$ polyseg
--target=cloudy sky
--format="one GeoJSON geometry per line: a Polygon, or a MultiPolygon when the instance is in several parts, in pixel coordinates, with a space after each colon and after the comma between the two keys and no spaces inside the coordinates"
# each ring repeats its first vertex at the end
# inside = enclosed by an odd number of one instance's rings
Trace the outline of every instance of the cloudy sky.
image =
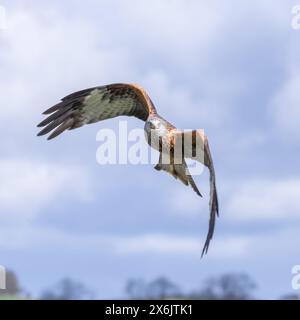
{"type": "MultiPolygon", "coordinates": [[[[6,28],[0,30],[0,133],[1,137],[0,160],[0,264],[17,272],[23,286],[35,296],[65,276],[81,281],[94,290],[98,298],[124,298],[124,286],[129,278],[152,279],[162,275],[168,277],[187,291],[199,288],[207,277],[229,272],[247,272],[259,285],[256,295],[262,298],[274,298],[293,291],[291,285],[291,268],[300,262],[300,214],[299,210],[300,180],[299,166],[300,122],[300,31],[292,28],[292,9],[296,2],[284,0],[214,1],[153,0],[149,2],[134,0],[88,1],[52,1],[0,0],[0,4],[6,10],[6,28]],[[114,119],[65,134],[52,142],[36,137],[36,124],[42,120],[41,112],[64,96],[76,90],[114,82],[135,82],[145,87],[162,115],[180,128],[203,128],[209,137],[216,168],[220,202],[220,216],[209,254],[201,261],[200,254],[206,235],[208,220],[208,173],[195,178],[205,197],[201,200],[192,191],[165,174],[156,172],[151,165],[100,166],[96,161],[97,133],[100,128],[118,128],[119,119],[114,119]]],[[[132,118],[128,124],[130,128],[141,128],[144,123],[132,118]]]]}

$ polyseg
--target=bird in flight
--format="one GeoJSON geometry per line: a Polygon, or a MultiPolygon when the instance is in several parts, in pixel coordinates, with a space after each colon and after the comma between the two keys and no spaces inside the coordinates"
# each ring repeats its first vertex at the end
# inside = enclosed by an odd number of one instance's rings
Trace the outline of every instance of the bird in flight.
{"type": "Polygon", "coordinates": [[[209,201],[210,212],[208,233],[202,253],[202,256],[207,253],[214,231],[216,217],[219,213],[216,185],[215,172],[207,138],[201,130],[193,130],[188,132],[179,130],[159,115],[153,103],[147,93],[141,86],[134,84],[112,84],[83,90],[71,94],[62,99],[61,102],[42,113],[49,116],[37,126],[43,128],[38,134],[39,137],[50,133],[48,140],[53,139],[67,130],[75,129],[83,126],[119,116],[133,116],[145,122],[144,129],[148,144],[160,152],[159,162],[154,168],[159,171],[165,171],[181,181],[186,185],[190,185],[197,194],[202,197],[188,169],[185,158],[190,158],[198,161],[207,167],[210,173],[210,203],[209,201]],[[191,145],[183,150],[181,142],[187,138],[191,138],[191,145]],[[180,156],[174,151],[179,145],[183,151],[180,156]],[[200,154],[197,155],[197,145],[196,141],[200,141],[200,154]],[[169,162],[165,161],[166,157],[163,156],[168,152],[169,162]]]}

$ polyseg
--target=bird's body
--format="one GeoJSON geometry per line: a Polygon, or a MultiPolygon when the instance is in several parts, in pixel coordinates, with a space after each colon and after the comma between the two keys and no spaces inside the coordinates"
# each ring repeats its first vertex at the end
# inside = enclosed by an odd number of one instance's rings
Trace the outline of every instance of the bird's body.
{"type": "Polygon", "coordinates": [[[161,138],[161,142],[166,148],[167,149],[172,147],[172,140],[171,142],[172,133],[177,128],[171,124],[156,113],[157,114],[150,115],[145,123],[144,129],[145,131],[147,141],[150,146],[158,151],[163,152],[163,150],[160,150],[159,145],[159,139],[161,138]]]}
{"type": "Polygon", "coordinates": [[[209,229],[202,255],[207,252],[210,241],[213,235],[216,215],[218,215],[218,203],[215,179],[215,173],[207,138],[201,131],[195,130],[184,132],[178,129],[160,116],[150,98],[144,89],[138,85],[132,84],[112,84],[79,91],[63,98],[61,102],[44,112],[48,117],[37,126],[45,128],[38,135],[44,135],[52,132],[48,139],[52,139],[59,135],[66,130],[70,130],[78,128],[84,125],[123,115],[134,116],[146,122],[144,127],[146,139],[150,146],[160,152],[159,162],[154,169],[165,171],[181,181],[186,185],[190,185],[199,196],[201,195],[186,165],[185,158],[192,158],[202,163],[210,169],[210,218],[209,229]],[[183,149],[183,141],[190,138],[191,144],[188,148],[183,149]],[[178,149],[183,153],[177,153],[178,149]],[[198,151],[200,145],[200,154],[198,151]]]}

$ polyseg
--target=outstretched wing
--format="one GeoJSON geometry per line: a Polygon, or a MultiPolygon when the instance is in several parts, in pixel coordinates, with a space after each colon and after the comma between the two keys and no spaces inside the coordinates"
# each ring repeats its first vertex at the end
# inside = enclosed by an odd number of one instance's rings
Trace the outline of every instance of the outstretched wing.
{"type": "Polygon", "coordinates": [[[149,114],[156,113],[154,105],[144,89],[137,85],[129,84],[113,84],[109,85],[96,87],[80,91],[67,96],[59,103],[44,112],[45,115],[50,115],[37,126],[45,128],[39,132],[38,137],[52,132],[47,140],[53,139],[66,130],[78,128],[84,125],[119,116],[134,116],[146,122],[149,114]]]}
{"type": "Polygon", "coordinates": [[[217,215],[218,217],[219,213],[219,208],[217,192],[216,183],[215,171],[209,146],[207,138],[205,136],[204,149],[204,163],[208,168],[210,172],[210,211],[209,228],[208,233],[204,247],[202,252],[202,256],[207,253],[209,246],[211,238],[212,239],[214,231],[215,225],[215,220],[217,215]]]}
{"type": "Polygon", "coordinates": [[[219,214],[218,198],[217,194],[216,183],[215,171],[207,137],[202,130],[182,131],[177,130],[173,132],[174,136],[174,142],[175,146],[180,145],[182,151],[183,157],[189,158],[200,162],[208,168],[210,172],[210,209],[209,228],[205,244],[202,252],[202,256],[207,253],[209,246],[211,238],[212,239],[214,231],[216,218],[219,214]]]}

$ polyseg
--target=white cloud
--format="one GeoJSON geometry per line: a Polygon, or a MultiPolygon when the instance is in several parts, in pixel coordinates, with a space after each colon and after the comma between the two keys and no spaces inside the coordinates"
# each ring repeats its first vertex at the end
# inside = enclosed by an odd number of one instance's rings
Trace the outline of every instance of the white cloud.
{"type": "Polygon", "coordinates": [[[140,254],[144,253],[165,254],[184,254],[199,253],[201,249],[201,240],[194,237],[179,236],[177,235],[155,234],[144,234],[146,235],[134,236],[123,238],[121,242],[116,243],[116,248],[119,253],[126,254],[140,254]]]}
{"type": "MultiPolygon", "coordinates": [[[[199,257],[199,262],[203,246],[203,240],[201,236],[197,235],[185,235],[161,233],[148,233],[137,235],[131,235],[123,236],[111,234],[100,234],[70,233],[60,230],[35,226],[15,227],[13,228],[0,226],[0,248],[5,249],[29,249],[48,248],[49,250],[58,249],[62,252],[66,251],[71,252],[76,247],[76,253],[83,251],[84,253],[91,252],[94,254],[101,253],[109,253],[118,256],[127,256],[131,257],[135,256],[152,255],[160,256],[164,258],[177,257],[199,257]]],[[[286,228],[281,230],[254,234],[225,235],[216,237],[212,240],[208,255],[204,258],[209,260],[238,259],[244,258],[251,259],[265,258],[268,251],[268,257],[278,257],[279,252],[292,258],[297,259],[298,252],[295,243],[299,243],[299,231],[295,228],[286,228]]]]}
{"type": "MultiPolygon", "coordinates": [[[[167,61],[174,65],[173,69],[180,73],[180,68],[193,70],[202,66],[208,67],[210,57],[207,49],[212,47],[224,18],[216,8],[216,4],[202,4],[192,0],[189,4],[178,1],[155,1],[146,7],[139,1],[133,1],[131,5],[118,0],[116,5],[108,5],[105,10],[113,13],[117,22],[112,25],[105,19],[92,20],[85,15],[81,15],[79,20],[75,15],[67,16],[55,5],[47,7],[47,16],[41,10],[33,8],[11,10],[8,28],[0,40],[1,47],[0,60],[1,73],[0,84],[1,91],[6,92],[1,101],[4,107],[0,114],[0,118],[27,121],[46,107],[49,102],[54,104],[57,100],[72,91],[95,85],[113,82],[139,82],[155,93],[159,100],[158,106],[171,108],[175,118],[190,118],[186,116],[192,114],[197,118],[201,118],[203,124],[216,123],[226,114],[225,107],[221,110],[216,103],[202,99],[197,102],[188,85],[181,83],[175,87],[162,62],[167,61]],[[191,113],[186,112],[187,107],[191,113]]],[[[217,86],[214,82],[209,94],[219,96],[221,101],[225,94],[232,94],[232,87],[236,92],[238,82],[220,80],[217,86]]],[[[203,80],[202,86],[208,82],[203,80]]]]}
{"type": "MultiPolygon", "coordinates": [[[[103,4],[105,12],[115,15],[113,25],[100,10],[97,2],[90,1],[90,7],[94,7],[100,19],[81,12],[66,15],[64,7],[57,4],[45,4],[47,9],[42,10],[37,5],[10,10],[9,19],[9,27],[0,39],[1,48],[0,59],[1,74],[0,89],[7,93],[2,98],[1,103],[4,107],[0,114],[0,118],[26,121],[31,121],[34,115],[39,116],[41,110],[72,91],[103,83],[125,81],[137,81],[144,85],[156,96],[159,109],[168,109],[170,117],[182,120],[179,126],[191,122],[190,114],[195,119],[201,119],[201,125],[220,125],[225,118],[232,118],[232,99],[247,88],[245,81],[235,75],[212,74],[207,70],[214,70],[214,59],[211,53],[215,48],[224,26],[228,26],[228,18],[233,18],[231,10],[217,2],[205,3],[190,0],[188,4],[181,1],[162,1],[156,0],[146,7],[140,1],[134,0],[129,4],[120,0],[110,4],[103,4]],[[192,89],[191,82],[179,81],[184,72],[193,77],[196,84],[192,89]],[[175,80],[173,72],[168,72],[170,64],[174,73],[179,74],[175,80]],[[195,80],[195,69],[198,75],[195,80]]],[[[271,1],[266,4],[251,5],[253,12],[268,16],[270,24],[275,25],[284,17],[278,14],[280,5],[268,11],[271,1]]],[[[235,19],[245,14],[242,10],[235,15],[235,19]]]]}
{"type": "MultiPolygon", "coordinates": [[[[124,238],[120,242],[116,243],[117,252],[124,254],[143,254],[148,253],[152,254],[173,255],[191,255],[200,256],[203,248],[202,237],[198,236],[187,236],[164,234],[147,234],[139,236],[135,236],[124,238]]],[[[222,239],[214,239],[211,244],[210,255],[212,258],[231,257],[242,256],[247,252],[250,241],[247,237],[241,237],[226,237],[222,239]]]]}
{"type": "Polygon", "coordinates": [[[44,163],[33,162],[25,160],[7,159],[0,159],[0,215],[1,223],[7,222],[21,224],[25,221],[33,219],[45,209],[48,204],[55,200],[62,200],[63,196],[72,195],[72,199],[78,199],[82,201],[86,201],[90,199],[90,188],[88,174],[83,168],[77,167],[68,167],[60,165],[44,163]]]}
{"type": "Polygon", "coordinates": [[[226,208],[227,216],[233,221],[265,220],[270,221],[285,219],[300,219],[299,208],[300,180],[294,179],[289,180],[278,181],[266,180],[255,180],[243,182],[230,190],[231,197],[228,201],[226,208]]]}
{"type": "Polygon", "coordinates": [[[129,65],[127,53],[117,47],[107,49],[101,46],[105,41],[107,34],[104,26],[97,27],[89,23],[88,19],[83,18],[79,20],[73,17],[67,19],[56,10],[49,13],[49,18],[38,12],[17,9],[10,12],[9,27],[0,39],[1,48],[0,59],[1,72],[0,83],[1,91],[5,92],[1,100],[2,109],[0,114],[0,118],[9,119],[13,118],[16,123],[19,119],[31,121],[34,114],[38,115],[43,110],[40,108],[46,108],[50,100],[54,104],[59,99],[73,91],[123,78],[126,76],[131,77],[134,73],[129,65]]]}
{"type": "MultiPolygon", "coordinates": [[[[210,99],[205,100],[204,98],[198,100],[193,93],[192,88],[188,88],[185,86],[173,84],[170,78],[161,70],[153,70],[147,74],[144,79],[145,87],[150,89],[152,97],[155,97],[154,101],[156,102],[158,110],[163,115],[168,116],[168,118],[176,119],[180,120],[180,123],[175,123],[183,129],[195,129],[193,128],[186,128],[182,127],[185,124],[192,123],[192,119],[201,119],[201,125],[218,125],[225,115],[223,112],[227,107],[222,108],[209,100],[210,99]]],[[[222,90],[222,86],[221,84],[217,90],[222,90]]],[[[221,93],[220,97],[225,97],[221,93]]],[[[204,129],[199,127],[198,129],[204,129]]]]}
{"type": "MultiPolygon", "coordinates": [[[[36,226],[27,226],[25,227],[3,228],[0,233],[0,248],[12,249],[17,248],[58,248],[61,250],[72,250],[75,246],[77,250],[90,250],[93,252],[106,251],[114,253],[115,255],[128,256],[141,255],[145,254],[169,256],[176,256],[181,255],[196,256],[200,258],[203,247],[203,239],[199,236],[188,236],[175,234],[151,233],[123,236],[111,234],[76,234],[54,229],[44,228],[36,226]]],[[[211,245],[209,256],[216,259],[227,257],[237,257],[245,255],[250,248],[252,239],[245,236],[237,236],[235,237],[224,237],[221,239],[214,239],[211,245]]]]}
{"type": "MultiPolygon", "coordinates": [[[[215,236],[211,243],[209,250],[208,259],[226,259],[230,258],[235,259],[255,257],[256,260],[258,256],[265,257],[265,252],[269,252],[273,256],[277,256],[279,251],[291,252],[294,254],[296,250],[295,244],[299,238],[298,229],[288,228],[277,231],[274,231],[262,234],[260,233],[227,235],[219,236],[215,236]]],[[[203,247],[203,238],[199,235],[191,235],[189,236],[176,234],[156,233],[146,233],[146,234],[117,237],[111,236],[106,238],[105,246],[110,246],[116,254],[125,255],[132,255],[155,254],[165,256],[195,256],[200,258],[203,247]]]]}
{"type": "MultiPolygon", "coordinates": [[[[192,68],[191,58],[200,55],[203,60],[205,55],[201,49],[213,41],[219,30],[220,24],[224,17],[218,12],[216,4],[210,3],[204,4],[198,1],[190,1],[187,3],[180,0],[164,1],[156,0],[152,1],[150,5],[146,6],[140,1],[133,0],[129,6],[127,2],[120,1],[116,12],[118,20],[123,30],[128,34],[131,41],[134,42],[137,48],[143,48],[146,55],[156,55],[157,53],[175,64],[182,63],[188,68],[192,68]]],[[[127,37],[122,41],[129,41],[127,37]]]]}

